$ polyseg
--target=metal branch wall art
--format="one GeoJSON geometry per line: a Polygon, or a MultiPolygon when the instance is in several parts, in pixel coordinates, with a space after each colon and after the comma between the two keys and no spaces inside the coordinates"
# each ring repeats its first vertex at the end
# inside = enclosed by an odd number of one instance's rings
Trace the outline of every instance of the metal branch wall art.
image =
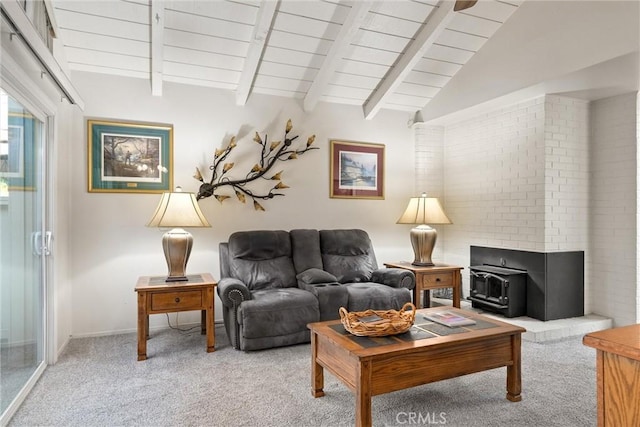
{"type": "Polygon", "coordinates": [[[261,211],[265,210],[258,200],[268,200],[278,196],[285,196],[279,191],[290,187],[281,181],[283,170],[267,177],[268,172],[273,168],[276,163],[295,159],[300,155],[319,147],[311,147],[315,139],[315,135],[308,137],[305,147],[297,149],[291,146],[298,136],[290,136],[292,125],[290,118],[285,126],[284,141],[274,141],[269,144],[267,134],[263,140],[257,131],[253,140],[261,146],[260,160],[251,169],[244,178],[236,179],[230,177],[229,173],[234,166],[234,162],[227,161],[228,157],[237,144],[233,136],[226,148],[216,149],[213,162],[209,168],[212,172],[212,176],[209,182],[205,182],[200,171],[197,167],[194,178],[202,182],[197,195],[198,200],[212,196],[221,202],[232,196],[216,194],[216,190],[227,185],[233,189],[238,200],[245,204],[247,197],[252,199],[255,210],[261,211]],[[247,186],[259,179],[277,181],[275,185],[268,190],[255,191],[247,186]]]}

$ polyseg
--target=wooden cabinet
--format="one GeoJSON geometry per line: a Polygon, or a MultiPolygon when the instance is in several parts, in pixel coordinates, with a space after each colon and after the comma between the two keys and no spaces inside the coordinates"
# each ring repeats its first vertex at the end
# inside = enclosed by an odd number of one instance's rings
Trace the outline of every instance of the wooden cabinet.
{"type": "Polygon", "coordinates": [[[383,264],[388,268],[399,268],[412,271],[416,277],[416,285],[413,292],[414,303],[418,309],[421,307],[421,298],[423,291],[425,294],[424,303],[424,307],[430,307],[430,298],[429,293],[431,289],[452,288],[453,290],[452,303],[454,307],[460,307],[461,289],[461,271],[463,268],[458,266],[438,263],[433,266],[415,266],[408,262],[395,262],[383,264]]]}
{"type": "Polygon", "coordinates": [[[640,325],[631,325],[587,334],[583,339],[584,345],[597,349],[596,362],[598,421],[598,427],[612,426],[636,426],[640,425],[640,371],[640,325]]]}

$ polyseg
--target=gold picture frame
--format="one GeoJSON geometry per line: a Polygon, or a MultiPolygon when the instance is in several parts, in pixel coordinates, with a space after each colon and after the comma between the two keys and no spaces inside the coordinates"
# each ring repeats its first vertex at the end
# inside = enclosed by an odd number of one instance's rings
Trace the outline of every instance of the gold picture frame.
{"type": "Polygon", "coordinates": [[[384,199],[384,171],[385,146],[381,144],[335,140],[330,140],[330,198],[384,199]]]}
{"type": "Polygon", "coordinates": [[[173,126],[169,124],[115,121],[96,119],[87,119],[88,156],[88,192],[159,193],[171,191],[173,184],[173,126]]]}

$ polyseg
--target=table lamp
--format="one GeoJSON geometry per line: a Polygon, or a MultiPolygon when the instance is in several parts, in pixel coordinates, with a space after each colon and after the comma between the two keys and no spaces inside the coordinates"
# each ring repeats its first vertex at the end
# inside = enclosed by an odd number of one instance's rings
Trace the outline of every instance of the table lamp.
{"type": "Polygon", "coordinates": [[[415,256],[412,265],[419,266],[433,266],[434,264],[431,259],[432,252],[436,242],[438,231],[426,224],[451,224],[450,219],[446,216],[438,199],[427,197],[426,193],[422,193],[420,197],[411,198],[405,211],[397,222],[399,224],[417,224],[418,226],[411,229],[410,233],[410,237],[415,256]]]}
{"type": "Polygon", "coordinates": [[[193,243],[193,236],[182,227],[211,227],[199,207],[194,193],[182,192],[180,187],[177,187],[175,192],[163,193],[160,201],[153,216],[147,225],[149,227],[172,228],[163,235],[162,244],[169,272],[166,282],[187,281],[185,272],[187,263],[193,243]]]}

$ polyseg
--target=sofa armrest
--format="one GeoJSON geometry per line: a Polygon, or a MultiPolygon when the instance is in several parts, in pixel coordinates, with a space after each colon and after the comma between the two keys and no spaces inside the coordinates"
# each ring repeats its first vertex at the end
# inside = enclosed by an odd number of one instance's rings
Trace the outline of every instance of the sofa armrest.
{"type": "Polygon", "coordinates": [[[415,286],[415,276],[413,272],[408,270],[396,268],[384,268],[373,271],[371,279],[372,282],[378,283],[397,288],[406,288],[412,290],[415,286]]]}
{"type": "Polygon", "coordinates": [[[223,305],[230,307],[238,306],[244,301],[251,299],[251,293],[245,284],[240,280],[233,278],[222,278],[217,285],[217,291],[223,305]]]}

